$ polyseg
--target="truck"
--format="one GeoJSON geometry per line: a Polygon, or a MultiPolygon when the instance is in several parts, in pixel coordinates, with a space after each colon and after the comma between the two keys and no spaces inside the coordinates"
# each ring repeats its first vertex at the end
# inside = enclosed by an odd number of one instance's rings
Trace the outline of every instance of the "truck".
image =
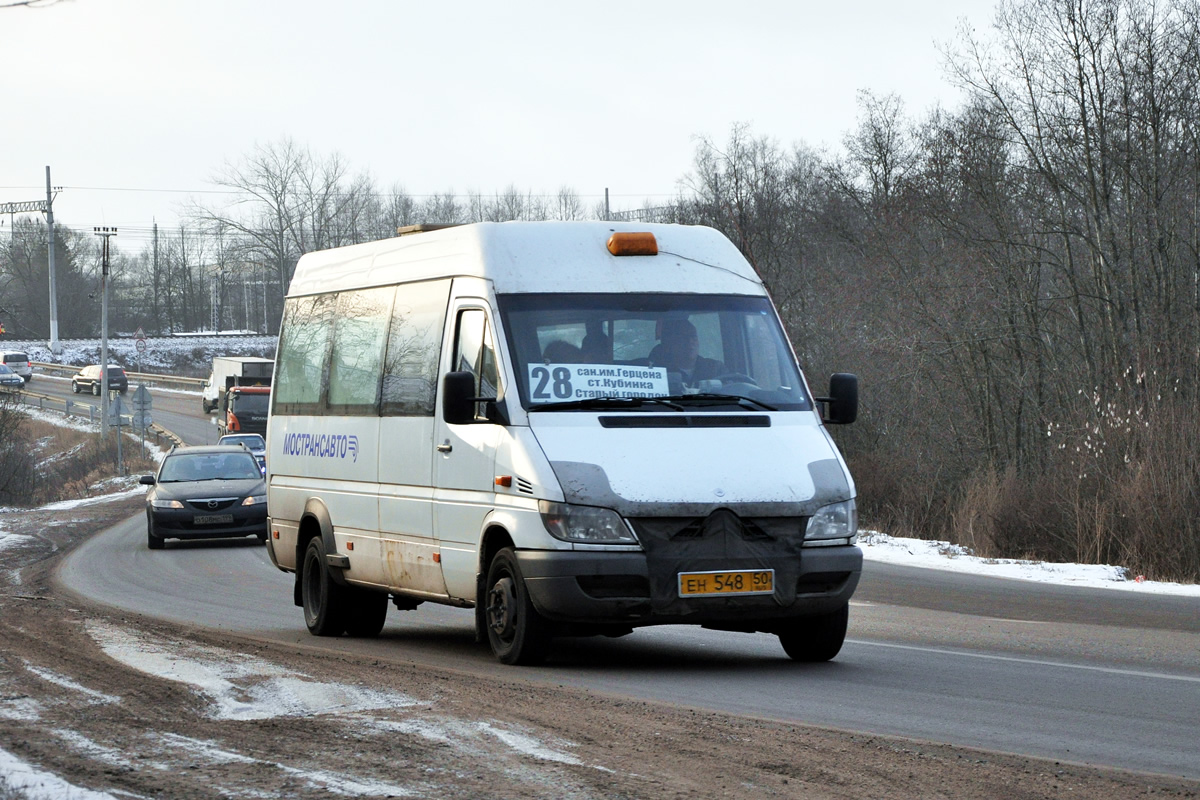
{"type": "Polygon", "coordinates": [[[217,410],[218,414],[214,422],[217,426],[219,437],[231,433],[257,433],[266,436],[268,409],[270,399],[271,387],[258,385],[251,386],[235,385],[226,390],[218,400],[217,410]]]}
{"type": "Polygon", "coordinates": [[[205,414],[211,413],[218,405],[222,397],[228,389],[234,386],[270,386],[274,369],[274,360],[260,357],[227,357],[214,357],[212,372],[202,388],[202,407],[205,414]]]}

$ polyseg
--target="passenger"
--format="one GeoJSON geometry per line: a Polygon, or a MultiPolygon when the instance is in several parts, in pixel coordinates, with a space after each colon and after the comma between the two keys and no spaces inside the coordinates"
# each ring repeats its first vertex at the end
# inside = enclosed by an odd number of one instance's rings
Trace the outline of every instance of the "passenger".
{"type": "Polygon", "coordinates": [[[612,363],[612,346],[610,338],[602,333],[588,333],[583,339],[581,356],[583,363],[604,364],[612,363]]]}
{"type": "Polygon", "coordinates": [[[668,371],[679,372],[683,383],[690,386],[702,380],[714,379],[728,371],[722,362],[699,356],[699,344],[697,330],[690,321],[683,319],[668,319],[663,321],[661,341],[651,353],[651,365],[665,367],[668,371]]]}
{"type": "Polygon", "coordinates": [[[564,340],[555,340],[546,345],[543,351],[543,357],[544,363],[579,363],[583,362],[582,353],[580,348],[564,340]]]}

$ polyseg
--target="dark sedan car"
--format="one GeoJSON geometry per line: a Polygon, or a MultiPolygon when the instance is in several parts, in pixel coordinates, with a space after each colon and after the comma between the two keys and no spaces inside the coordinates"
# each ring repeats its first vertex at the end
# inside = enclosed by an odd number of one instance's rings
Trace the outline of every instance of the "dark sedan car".
{"type": "Polygon", "coordinates": [[[162,461],[157,476],[143,476],[139,482],[154,487],[147,492],[147,546],[151,549],[162,549],[166,539],[200,539],[257,536],[260,541],[266,542],[268,528],[267,523],[266,488],[257,460],[243,446],[225,446],[174,447],[162,461]]]}
{"type": "Polygon", "coordinates": [[[4,364],[0,363],[0,390],[11,392],[18,392],[24,387],[25,383],[24,379],[17,373],[4,364]]]}
{"type": "MultiPolygon", "coordinates": [[[[100,365],[83,366],[71,379],[72,391],[77,394],[85,390],[96,396],[100,396],[102,385],[102,371],[100,365]]],[[[127,392],[128,386],[128,378],[124,369],[117,365],[109,364],[108,369],[108,389],[118,391],[123,394],[127,392]]]]}

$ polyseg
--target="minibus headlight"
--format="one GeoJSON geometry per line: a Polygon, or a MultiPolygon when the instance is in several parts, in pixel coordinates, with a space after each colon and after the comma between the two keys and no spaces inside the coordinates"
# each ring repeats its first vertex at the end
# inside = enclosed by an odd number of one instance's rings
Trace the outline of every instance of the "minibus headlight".
{"type": "Polygon", "coordinates": [[[637,539],[621,517],[613,510],[604,508],[574,505],[541,500],[539,504],[539,510],[545,527],[552,536],[564,541],[597,544],[638,544],[637,539]]]}
{"type": "Polygon", "coordinates": [[[852,544],[856,540],[858,521],[856,503],[854,499],[824,506],[818,509],[809,520],[806,531],[805,544],[835,543],[830,540],[841,540],[836,543],[852,544]]]}

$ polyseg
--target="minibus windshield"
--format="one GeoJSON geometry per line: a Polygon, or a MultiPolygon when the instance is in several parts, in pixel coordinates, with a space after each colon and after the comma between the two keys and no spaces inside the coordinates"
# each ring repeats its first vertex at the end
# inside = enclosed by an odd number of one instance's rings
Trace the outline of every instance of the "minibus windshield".
{"type": "Polygon", "coordinates": [[[662,412],[670,407],[658,402],[633,402],[640,398],[670,398],[673,404],[691,411],[766,410],[811,410],[812,402],[768,298],[734,295],[553,293],[500,295],[497,299],[510,348],[522,404],[527,410],[620,409],[662,412]]]}

